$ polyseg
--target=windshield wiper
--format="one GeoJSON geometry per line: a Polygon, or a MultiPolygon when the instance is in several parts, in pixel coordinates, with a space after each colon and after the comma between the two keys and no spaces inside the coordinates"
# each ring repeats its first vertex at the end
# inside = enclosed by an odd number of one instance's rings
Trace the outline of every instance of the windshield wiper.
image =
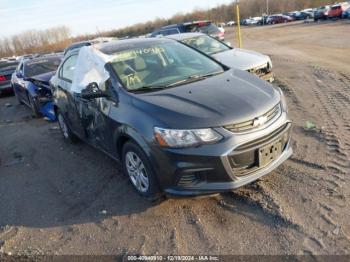
{"type": "Polygon", "coordinates": [[[148,91],[152,91],[161,90],[166,88],[166,86],[155,86],[150,85],[146,86],[143,86],[137,89],[129,90],[131,89],[127,90],[131,92],[136,92],[140,91],[141,92],[148,91]]]}
{"type": "Polygon", "coordinates": [[[202,75],[199,77],[207,78],[211,76],[217,75],[222,73],[225,71],[219,71],[211,73],[210,73],[203,75],[202,75]]]}
{"type": "Polygon", "coordinates": [[[223,73],[222,71],[218,71],[220,72],[215,72],[202,75],[192,75],[182,80],[180,80],[171,84],[170,84],[165,87],[171,87],[181,85],[187,83],[189,83],[202,80],[208,78],[208,77],[223,73]]]}

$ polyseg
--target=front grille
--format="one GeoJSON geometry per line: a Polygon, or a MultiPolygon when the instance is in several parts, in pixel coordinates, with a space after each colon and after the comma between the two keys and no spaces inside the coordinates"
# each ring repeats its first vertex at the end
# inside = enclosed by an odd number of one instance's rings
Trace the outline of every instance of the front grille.
{"type": "Polygon", "coordinates": [[[268,135],[252,141],[248,143],[242,145],[235,149],[228,157],[229,164],[233,174],[238,177],[247,175],[263,167],[264,166],[259,166],[259,149],[267,144],[271,143],[273,141],[280,141],[281,145],[282,153],[286,148],[290,138],[291,128],[291,124],[289,123],[279,128],[272,133],[268,135]]]}
{"type": "Polygon", "coordinates": [[[225,126],[223,127],[225,128],[232,132],[236,133],[249,131],[253,129],[262,126],[260,125],[258,126],[254,124],[255,120],[256,120],[261,117],[264,117],[266,121],[263,125],[265,125],[271,123],[271,122],[279,117],[281,113],[281,106],[279,102],[278,104],[264,114],[256,118],[252,119],[242,122],[225,126]]]}
{"type": "Polygon", "coordinates": [[[250,69],[247,70],[248,72],[256,75],[260,77],[265,75],[269,73],[270,71],[271,73],[271,69],[269,63],[266,64],[258,67],[257,67],[250,69]]]}

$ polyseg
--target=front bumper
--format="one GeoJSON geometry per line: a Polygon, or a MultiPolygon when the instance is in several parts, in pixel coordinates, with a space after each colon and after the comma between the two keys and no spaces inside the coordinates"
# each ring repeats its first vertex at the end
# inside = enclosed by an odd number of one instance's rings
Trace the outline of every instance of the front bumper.
{"type": "Polygon", "coordinates": [[[269,165],[256,172],[246,176],[230,182],[211,182],[213,183],[204,182],[195,186],[187,188],[170,188],[165,190],[166,194],[183,196],[213,194],[220,192],[230,191],[234,189],[238,188],[254,181],[270,173],[280,165],[292,155],[293,151],[289,144],[288,147],[280,156],[277,160],[273,162],[269,165]]]}
{"type": "Polygon", "coordinates": [[[285,112],[273,123],[266,127],[249,132],[233,134],[224,128],[220,128],[220,133],[224,135],[224,139],[217,144],[201,146],[197,148],[179,149],[162,149],[155,154],[154,164],[160,185],[167,194],[183,196],[200,195],[212,194],[232,190],[256,180],[272,171],[292,155],[292,149],[290,143],[290,137],[292,125],[285,112]],[[263,166],[259,166],[259,162],[257,153],[261,148],[283,138],[282,149],[280,154],[270,162],[263,166]],[[242,168],[239,172],[231,165],[232,159],[237,156],[242,168]],[[240,172],[243,170],[247,172],[240,172]]]}

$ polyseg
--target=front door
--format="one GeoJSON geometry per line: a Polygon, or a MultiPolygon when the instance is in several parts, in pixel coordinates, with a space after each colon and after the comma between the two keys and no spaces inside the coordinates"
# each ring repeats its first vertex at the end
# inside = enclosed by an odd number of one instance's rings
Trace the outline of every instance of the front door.
{"type": "MultiPolygon", "coordinates": [[[[92,144],[107,152],[111,153],[111,148],[110,141],[111,141],[109,124],[110,124],[108,115],[109,115],[110,108],[114,103],[110,98],[100,97],[102,98],[88,99],[84,99],[80,97],[77,101],[77,106],[78,110],[84,130],[85,130],[88,141],[92,144]]],[[[104,85],[99,87],[102,91],[106,91],[106,85],[109,85],[110,81],[108,80],[104,85]]],[[[92,90],[84,90],[81,92],[88,91],[94,91],[92,90]]]]}

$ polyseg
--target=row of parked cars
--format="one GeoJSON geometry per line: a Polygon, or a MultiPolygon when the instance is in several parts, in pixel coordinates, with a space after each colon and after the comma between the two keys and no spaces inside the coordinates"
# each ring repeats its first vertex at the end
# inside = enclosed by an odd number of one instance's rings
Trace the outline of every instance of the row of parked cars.
{"type": "Polygon", "coordinates": [[[314,16],[314,20],[316,21],[321,20],[332,19],[339,18],[346,19],[350,19],[350,2],[343,2],[333,5],[329,5],[323,6],[315,10],[314,16]]]}
{"type": "Polygon", "coordinates": [[[293,21],[310,19],[314,19],[314,21],[332,19],[350,19],[350,2],[343,2],[332,5],[328,5],[322,6],[318,8],[310,8],[299,11],[286,12],[282,14],[275,14],[267,16],[257,17],[253,17],[246,19],[241,20],[241,25],[247,25],[245,26],[256,25],[267,25],[272,24],[285,23],[293,21]]]}
{"type": "Polygon", "coordinates": [[[285,98],[281,90],[267,81],[273,81],[272,64],[269,57],[252,51],[233,48],[216,37],[193,31],[189,33],[176,32],[165,37],[156,37],[158,32],[172,28],[187,27],[187,24],[163,28],[155,31],[153,37],[97,42],[88,41],[75,44],[67,48],[63,55],[48,55],[22,59],[12,75],[10,83],[20,103],[26,103],[34,112],[44,103],[50,103],[53,114],[58,121],[64,139],[70,142],[85,141],[120,162],[134,187],[142,195],[152,200],[158,199],[165,194],[178,195],[202,195],[231,190],[253,181],[271,172],[293,153],[290,143],[291,123],[285,98]]]}

